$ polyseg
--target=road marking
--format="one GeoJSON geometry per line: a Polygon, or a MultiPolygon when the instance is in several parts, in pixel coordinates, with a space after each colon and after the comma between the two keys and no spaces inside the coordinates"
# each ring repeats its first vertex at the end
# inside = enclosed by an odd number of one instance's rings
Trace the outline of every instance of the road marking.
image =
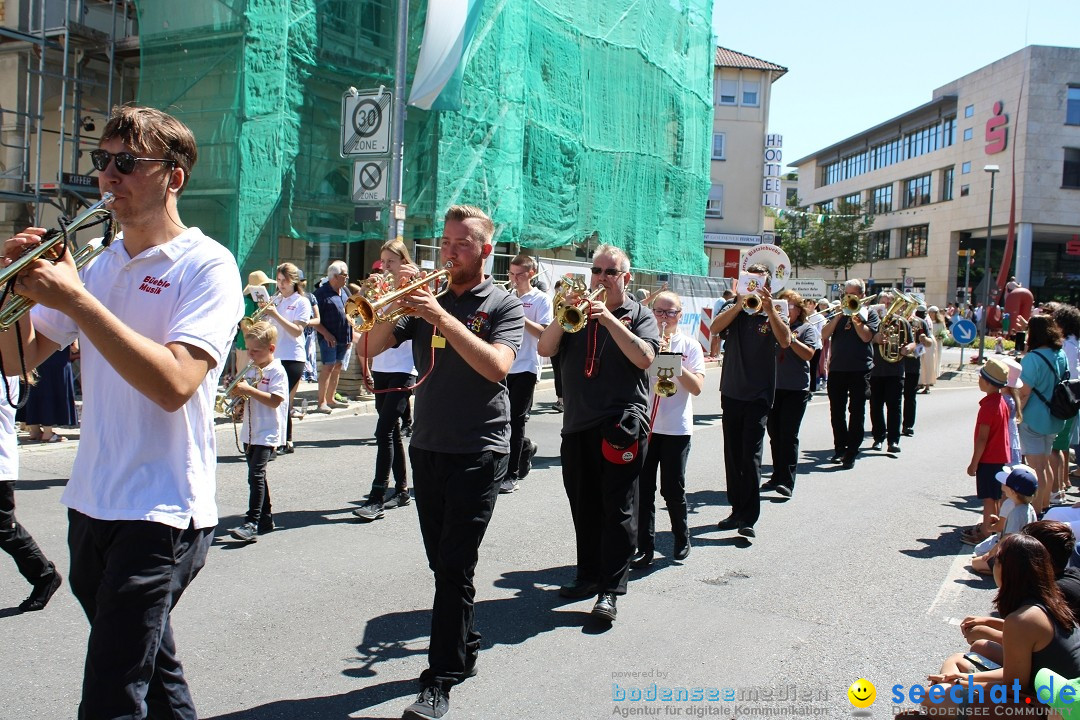
{"type": "Polygon", "coordinates": [[[948,613],[954,610],[966,586],[960,582],[961,578],[971,577],[971,573],[967,568],[971,559],[971,551],[965,546],[954,559],[947,573],[937,594],[927,610],[927,615],[935,616],[939,615],[947,624],[959,625],[962,620],[953,617],[948,613]]]}

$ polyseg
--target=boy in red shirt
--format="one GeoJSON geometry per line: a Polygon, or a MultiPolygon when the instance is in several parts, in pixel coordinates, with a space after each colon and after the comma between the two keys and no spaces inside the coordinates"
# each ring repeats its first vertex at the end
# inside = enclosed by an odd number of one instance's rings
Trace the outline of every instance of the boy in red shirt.
{"type": "Polygon", "coordinates": [[[971,462],[967,468],[967,474],[976,478],[977,496],[982,502],[983,511],[981,524],[963,535],[965,542],[979,543],[991,533],[991,516],[997,514],[1001,493],[1001,485],[996,479],[996,475],[1011,458],[1011,454],[1008,424],[1010,420],[1008,408],[999,391],[1006,386],[1009,376],[1008,368],[999,360],[991,357],[980,372],[979,387],[986,394],[980,401],[974,436],[974,445],[971,462]]]}

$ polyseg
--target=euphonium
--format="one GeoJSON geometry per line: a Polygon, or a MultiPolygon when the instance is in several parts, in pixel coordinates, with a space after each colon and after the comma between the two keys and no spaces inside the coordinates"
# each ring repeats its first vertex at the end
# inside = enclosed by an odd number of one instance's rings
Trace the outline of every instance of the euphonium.
{"type": "Polygon", "coordinates": [[[240,328],[242,333],[247,333],[256,322],[260,320],[263,314],[272,306],[276,304],[275,301],[283,298],[280,292],[274,295],[269,301],[261,305],[249,316],[242,318],[240,322],[240,328]]]}
{"type": "Polygon", "coordinates": [[[896,296],[886,312],[881,322],[879,331],[884,335],[884,341],[879,352],[882,359],[887,362],[892,363],[898,362],[903,358],[902,349],[913,340],[910,326],[906,320],[906,316],[913,305],[917,307],[918,301],[902,292],[895,290],[896,296]]]}
{"type": "Polygon", "coordinates": [[[554,317],[566,333],[575,333],[584,328],[588,320],[588,305],[594,300],[598,299],[606,290],[602,285],[588,294],[583,296],[573,305],[566,303],[564,299],[555,309],[554,317]]]}
{"type": "MultiPolygon", "coordinates": [[[[12,285],[10,292],[15,296],[0,308],[0,331],[6,331],[25,315],[35,303],[15,292],[11,281],[21,272],[36,260],[44,257],[54,262],[58,261],[63,255],[68,234],[88,225],[111,219],[111,213],[108,209],[114,198],[112,193],[106,192],[98,202],[90,206],[59,230],[50,230],[42,236],[41,242],[27,250],[7,267],[0,271],[0,286],[12,285]]],[[[111,242],[113,234],[111,222],[100,243],[90,243],[72,254],[77,268],[81,269],[100,254],[111,242]]]]}
{"type": "Polygon", "coordinates": [[[360,319],[356,327],[359,332],[369,332],[377,322],[395,322],[401,318],[414,312],[415,308],[405,305],[389,312],[384,312],[390,305],[420,288],[431,283],[436,284],[432,289],[433,296],[438,297],[446,293],[449,287],[450,270],[453,266],[453,262],[447,262],[441,270],[418,277],[411,282],[395,290],[382,293],[372,300],[364,296],[364,291],[347,299],[345,306],[346,315],[360,319]],[[440,290],[437,285],[445,280],[448,281],[440,290]]]}
{"type": "Polygon", "coordinates": [[[253,359],[241,371],[236,374],[232,381],[218,397],[215,403],[215,411],[229,416],[234,423],[242,421],[246,401],[246,397],[241,396],[231,397],[232,393],[240,382],[246,379],[247,375],[253,368],[256,372],[254,380],[256,384],[262,379],[263,373],[262,369],[258,367],[253,359]]]}

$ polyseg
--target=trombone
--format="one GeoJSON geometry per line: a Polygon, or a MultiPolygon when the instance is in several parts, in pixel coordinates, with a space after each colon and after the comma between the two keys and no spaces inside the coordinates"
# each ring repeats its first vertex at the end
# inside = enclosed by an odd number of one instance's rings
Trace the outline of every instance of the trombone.
{"type": "MultiPolygon", "coordinates": [[[[114,201],[114,195],[106,191],[100,201],[88,207],[70,222],[58,229],[50,230],[42,236],[41,242],[27,250],[7,267],[0,271],[0,286],[6,286],[1,297],[10,292],[14,297],[0,307],[0,332],[7,331],[37,303],[15,292],[13,280],[26,268],[35,261],[43,257],[53,262],[60,261],[66,249],[68,234],[87,226],[112,219],[108,206],[114,201]]],[[[86,245],[72,254],[77,268],[82,269],[105,250],[113,239],[113,228],[110,222],[103,237],[86,245]]]]}
{"type": "Polygon", "coordinates": [[[369,332],[377,322],[394,322],[416,310],[412,307],[405,305],[386,313],[386,309],[398,300],[431,283],[436,284],[431,293],[436,297],[440,297],[449,290],[450,273],[453,263],[448,261],[440,270],[419,276],[411,282],[390,292],[388,285],[381,289],[376,289],[368,294],[375,297],[365,297],[364,291],[352,296],[345,302],[345,312],[350,317],[360,319],[355,328],[360,332],[369,332]],[[440,290],[438,286],[443,280],[447,281],[440,290]]]}
{"type": "Polygon", "coordinates": [[[824,311],[820,311],[812,314],[806,318],[806,322],[815,323],[822,321],[828,322],[841,313],[846,316],[850,317],[860,313],[877,297],[877,293],[860,299],[856,294],[845,294],[840,304],[824,311]]]}

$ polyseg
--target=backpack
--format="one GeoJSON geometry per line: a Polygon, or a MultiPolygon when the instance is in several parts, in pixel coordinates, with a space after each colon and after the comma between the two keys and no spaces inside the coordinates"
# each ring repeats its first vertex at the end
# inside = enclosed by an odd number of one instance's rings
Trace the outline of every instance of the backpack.
{"type": "Polygon", "coordinates": [[[1064,379],[1058,379],[1056,369],[1044,355],[1034,352],[1039,357],[1049,366],[1056,382],[1049,400],[1032,385],[1032,390],[1048,408],[1051,415],[1058,419],[1066,420],[1076,417],[1080,410],[1080,379],[1070,379],[1070,374],[1067,370],[1064,379]]]}

